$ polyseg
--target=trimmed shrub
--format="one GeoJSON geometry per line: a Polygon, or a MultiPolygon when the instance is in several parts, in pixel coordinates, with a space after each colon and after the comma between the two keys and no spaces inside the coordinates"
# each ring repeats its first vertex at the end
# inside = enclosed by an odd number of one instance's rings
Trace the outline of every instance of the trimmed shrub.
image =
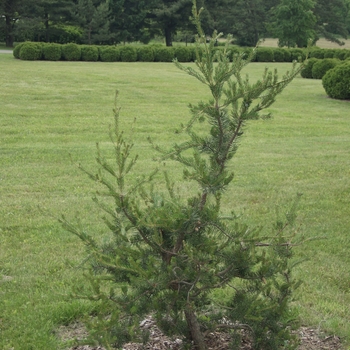
{"type": "Polygon", "coordinates": [[[337,59],[328,58],[328,59],[319,60],[316,62],[314,64],[312,68],[312,77],[315,79],[322,79],[326,72],[331,69],[338,65],[341,61],[337,59]]]}
{"type": "Polygon", "coordinates": [[[122,62],[136,62],[137,60],[137,51],[135,47],[128,45],[126,46],[122,46],[120,49],[120,57],[122,62]]]}
{"type": "Polygon", "coordinates": [[[24,44],[24,42],[17,44],[14,48],[13,52],[13,56],[17,59],[21,58],[20,57],[20,52],[21,48],[24,44]]]}
{"type": "Polygon", "coordinates": [[[284,53],[284,61],[287,62],[292,62],[292,57],[291,53],[289,49],[283,49],[284,53]]]}
{"type": "Polygon", "coordinates": [[[48,44],[44,44],[42,48],[43,56],[44,59],[46,60],[53,61],[57,61],[61,59],[62,57],[62,45],[54,43],[50,43],[48,44]]]}
{"type": "Polygon", "coordinates": [[[334,58],[335,54],[335,51],[331,49],[326,49],[324,53],[324,58],[334,58]]]}
{"type": "Polygon", "coordinates": [[[306,57],[305,51],[304,50],[295,48],[296,49],[290,49],[291,57],[291,61],[297,61],[304,60],[306,57]]]}
{"type": "MultiPolygon", "coordinates": [[[[192,50],[185,46],[176,46],[175,49],[174,53],[175,57],[180,62],[188,62],[192,61],[192,50]]],[[[219,49],[221,48],[216,48],[219,49]]]]}
{"type": "Polygon", "coordinates": [[[350,99],[350,62],[346,62],[338,65],[336,67],[330,70],[323,76],[322,81],[323,86],[328,96],[332,98],[339,99],[350,99]]]}
{"type": "Polygon", "coordinates": [[[65,60],[70,61],[79,61],[81,58],[81,46],[74,43],[69,43],[62,46],[62,55],[65,60]]]}
{"type": "Polygon", "coordinates": [[[81,48],[81,60],[84,61],[98,61],[99,57],[99,53],[98,48],[97,46],[89,45],[82,45],[81,48]]]}
{"type": "Polygon", "coordinates": [[[278,48],[280,49],[274,49],[273,53],[274,61],[277,62],[284,62],[285,60],[285,52],[284,52],[285,50],[278,48]]]}
{"type": "Polygon", "coordinates": [[[154,51],[152,47],[153,46],[143,46],[138,48],[137,53],[138,61],[147,62],[153,62],[154,60],[154,51]]]}
{"type": "Polygon", "coordinates": [[[258,48],[256,54],[256,61],[259,62],[273,62],[274,60],[274,50],[269,48],[258,48]]]}
{"type": "Polygon", "coordinates": [[[25,42],[20,49],[19,56],[20,59],[25,60],[40,60],[42,56],[42,46],[40,43],[32,42],[25,42]]]}
{"type": "Polygon", "coordinates": [[[155,61],[158,62],[172,62],[174,58],[174,48],[172,47],[160,46],[158,46],[154,48],[155,56],[155,61]]]}
{"type": "Polygon", "coordinates": [[[324,57],[324,51],[326,50],[320,49],[315,49],[311,50],[310,54],[310,58],[314,58],[323,59],[324,57]]]}
{"type": "Polygon", "coordinates": [[[349,51],[350,50],[342,49],[335,49],[334,52],[334,58],[337,58],[341,60],[345,60],[346,57],[349,51]]]}
{"type": "Polygon", "coordinates": [[[120,51],[118,47],[114,46],[100,46],[99,49],[99,56],[101,61],[106,62],[113,62],[120,61],[120,51]]]}
{"type": "Polygon", "coordinates": [[[313,77],[312,73],[312,69],[314,64],[320,60],[318,59],[313,57],[313,58],[308,59],[306,64],[302,70],[301,72],[301,76],[304,78],[312,79],[313,77]]]}

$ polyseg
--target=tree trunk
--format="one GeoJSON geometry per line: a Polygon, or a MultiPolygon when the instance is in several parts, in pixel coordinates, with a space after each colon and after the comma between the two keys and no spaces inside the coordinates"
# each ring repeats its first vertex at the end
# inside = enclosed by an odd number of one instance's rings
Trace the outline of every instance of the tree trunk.
{"type": "Polygon", "coordinates": [[[165,33],[166,46],[172,46],[172,32],[170,28],[168,27],[166,27],[164,31],[165,33]]]}
{"type": "Polygon", "coordinates": [[[5,34],[6,47],[13,47],[14,40],[13,29],[13,25],[11,16],[5,15],[5,21],[6,25],[5,34]]]}
{"type": "Polygon", "coordinates": [[[200,325],[199,324],[196,316],[193,310],[192,309],[191,305],[187,304],[187,308],[185,311],[185,315],[188,326],[189,327],[192,339],[194,342],[197,350],[207,350],[207,347],[205,343],[204,337],[200,329],[200,325]]]}

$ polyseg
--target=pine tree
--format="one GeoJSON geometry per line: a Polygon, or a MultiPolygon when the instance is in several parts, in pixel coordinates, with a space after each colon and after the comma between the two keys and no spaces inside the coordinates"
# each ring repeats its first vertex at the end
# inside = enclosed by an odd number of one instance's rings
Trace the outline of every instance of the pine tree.
{"type": "Polygon", "coordinates": [[[132,339],[147,341],[147,334],[141,334],[137,326],[146,315],[152,314],[165,334],[180,334],[200,350],[207,350],[205,335],[218,329],[232,334],[232,348],[239,343],[242,329],[249,333],[255,349],[292,349],[296,347],[289,332],[288,303],[292,292],[298,283],[292,278],[293,234],[292,224],[295,218],[294,204],[283,220],[277,222],[269,234],[263,233],[260,228],[251,228],[234,215],[227,215],[221,206],[221,201],[234,176],[229,165],[236,152],[239,141],[247,124],[251,121],[270,116],[264,110],[273,104],[275,99],[300,71],[296,65],[279,80],[276,72],[264,71],[262,79],[250,84],[249,77],[242,77],[242,70],[253,58],[236,54],[230,63],[229,38],[224,51],[213,48],[220,35],[214,34],[208,44],[200,24],[199,13],[194,2],[193,18],[198,30],[196,69],[175,63],[179,69],[206,85],[211,93],[211,100],[190,106],[192,116],[184,131],[188,136],[188,140],[166,151],[154,145],[160,153],[160,159],[171,159],[183,166],[184,181],[190,181],[194,190],[191,194],[178,191],[169,174],[164,174],[165,191],[155,190],[155,171],[134,181],[132,172],[138,156],[132,157],[132,143],[128,143],[119,127],[119,109],[115,107],[115,128],[111,136],[114,144],[115,164],[110,164],[98,149],[97,159],[100,169],[97,175],[82,168],[91,178],[105,186],[115,205],[111,208],[101,199],[95,200],[108,215],[105,220],[113,238],[107,243],[98,243],[91,235],[62,219],[64,226],[83,240],[90,255],[91,273],[88,277],[92,292],[87,292],[88,297],[101,303],[101,315],[90,324],[90,329],[98,341],[107,348],[118,347],[132,339]],[[227,290],[226,300],[217,300],[213,295],[213,291],[227,290]],[[109,317],[104,317],[107,310],[109,317]]]}

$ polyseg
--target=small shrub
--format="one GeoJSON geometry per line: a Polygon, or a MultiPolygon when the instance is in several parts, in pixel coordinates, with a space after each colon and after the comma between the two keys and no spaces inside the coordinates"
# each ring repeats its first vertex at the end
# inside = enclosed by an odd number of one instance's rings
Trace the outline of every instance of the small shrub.
{"type": "Polygon", "coordinates": [[[324,54],[324,58],[334,58],[335,56],[335,51],[331,49],[326,49],[328,50],[325,50],[324,54]]]}
{"type": "Polygon", "coordinates": [[[175,52],[174,54],[176,59],[180,62],[190,62],[192,59],[192,50],[185,46],[179,46],[175,47],[175,52]]]}
{"type": "Polygon", "coordinates": [[[277,62],[284,62],[285,60],[285,54],[284,49],[278,48],[273,51],[274,61],[277,62]]]}
{"type": "Polygon", "coordinates": [[[288,49],[283,49],[284,53],[284,61],[287,62],[292,62],[292,60],[291,51],[288,49]]]}
{"type": "Polygon", "coordinates": [[[274,60],[274,52],[272,49],[268,48],[258,48],[256,54],[256,61],[259,62],[273,62],[274,60]]]}
{"type": "Polygon", "coordinates": [[[135,47],[128,45],[126,46],[122,46],[120,49],[120,53],[121,61],[124,62],[136,62],[137,60],[137,51],[135,47]]]}
{"type": "Polygon", "coordinates": [[[304,78],[312,79],[313,77],[312,73],[312,69],[314,64],[320,60],[316,58],[309,58],[305,66],[304,67],[301,72],[301,76],[304,78]]]}
{"type": "Polygon", "coordinates": [[[101,61],[106,62],[113,62],[120,61],[120,51],[118,47],[114,46],[103,46],[99,47],[99,56],[101,61]]]}
{"type": "Polygon", "coordinates": [[[345,49],[337,49],[335,50],[334,51],[334,58],[337,58],[341,60],[345,60],[346,56],[349,51],[345,49]]]}
{"type": "Polygon", "coordinates": [[[304,50],[295,48],[296,49],[290,49],[291,56],[291,60],[294,61],[298,61],[298,62],[305,59],[306,57],[306,55],[304,50]]]}
{"type": "Polygon", "coordinates": [[[314,58],[323,59],[324,57],[324,51],[326,50],[320,49],[313,49],[315,50],[311,50],[310,54],[310,58],[314,58]]]}
{"type": "Polygon", "coordinates": [[[174,58],[174,48],[172,47],[158,46],[154,48],[155,56],[155,61],[158,62],[172,62],[174,58]]]}
{"type": "Polygon", "coordinates": [[[147,62],[153,62],[154,60],[154,51],[152,47],[153,46],[143,46],[139,48],[138,47],[137,53],[138,57],[138,61],[147,62]]]}
{"type": "Polygon", "coordinates": [[[336,59],[329,58],[327,59],[319,60],[316,62],[314,64],[312,68],[312,77],[315,79],[322,79],[322,78],[328,70],[332,69],[333,68],[340,63],[340,60],[336,59]]]}
{"type": "Polygon", "coordinates": [[[18,59],[20,58],[20,52],[21,48],[24,44],[24,42],[18,44],[14,47],[13,54],[16,59],[18,59]]]}
{"type": "Polygon", "coordinates": [[[99,57],[99,52],[97,46],[89,45],[82,45],[81,48],[81,57],[82,61],[98,61],[99,57]]]}
{"type": "Polygon", "coordinates": [[[350,99],[350,62],[346,62],[338,65],[332,69],[331,69],[323,76],[322,81],[323,86],[328,96],[335,99],[342,99],[340,100],[350,99]]]}
{"type": "Polygon", "coordinates": [[[57,61],[61,59],[62,55],[62,45],[53,43],[48,43],[50,44],[44,44],[42,48],[43,54],[44,59],[46,60],[53,61],[57,61]]]}
{"type": "Polygon", "coordinates": [[[32,42],[25,42],[20,49],[19,56],[20,59],[25,60],[40,60],[42,56],[42,46],[40,43],[32,42]]]}
{"type": "Polygon", "coordinates": [[[70,61],[79,61],[81,58],[81,46],[78,45],[74,43],[69,43],[62,46],[62,55],[65,60],[70,61]]]}

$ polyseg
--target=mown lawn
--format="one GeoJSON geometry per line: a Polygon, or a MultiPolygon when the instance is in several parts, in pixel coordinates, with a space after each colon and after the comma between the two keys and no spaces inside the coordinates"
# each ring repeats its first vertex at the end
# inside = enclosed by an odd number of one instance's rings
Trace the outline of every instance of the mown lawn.
{"type": "MultiPolygon", "coordinates": [[[[29,61],[20,61],[7,54],[0,54],[0,76],[1,81],[0,110],[0,348],[5,350],[58,349],[63,346],[53,331],[61,324],[67,324],[93,310],[94,306],[87,302],[68,298],[73,287],[85,283],[80,266],[84,256],[84,248],[79,240],[62,229],[57,219],[62,213],[73,220],[77,212],[83,225],[97,236],[106,231],[101,219],[101,214],[91,199],[97,188],[71,161],[80,162],[90,169],[95,169],[95,142],[99,141],[103,149],[110,153],[108,129],[113,120],[114,92],[120,89],[121,123],[127,135],[133,135],[136,151],[141,157],[136,169],[140,174],[152,168],[154,152],[147,141],[149,135],[160,145],[166,147],[184,136],[175,133],[176,127],[189,118],[188,104],[208,97],[205,89],[170,63],[105,63],[29,61]]],[[[283,93],[270,109],[274,116],[272,120],[249,123],[239,150],[232,164],[236,177],[225,198],[225,208],[241,214],[242,218],[253,225],[271,226],[277,205],[286,206],[299,191],[303,193],[299,214],[300,231],[306,238],[323,237],[296,248],[296,257],[309,259],[298,267],[296,273],[304,282],[296,294],[294,304],[300,311],[302,323],[345,338],[350,334],[350,121],[350,102],[328,99],[320,81],[297,78],[283,93]]],[[[283,73],[290,64],[267,64],[253,63],[247,69],[252,79],[259,77],[265,66],[276,67],[283,73]]],[[[169,163],[171,175],[181,180],[181,170],[169,163]]],[[[190,185],[180,182],[180,190],[190,185]]]]}

